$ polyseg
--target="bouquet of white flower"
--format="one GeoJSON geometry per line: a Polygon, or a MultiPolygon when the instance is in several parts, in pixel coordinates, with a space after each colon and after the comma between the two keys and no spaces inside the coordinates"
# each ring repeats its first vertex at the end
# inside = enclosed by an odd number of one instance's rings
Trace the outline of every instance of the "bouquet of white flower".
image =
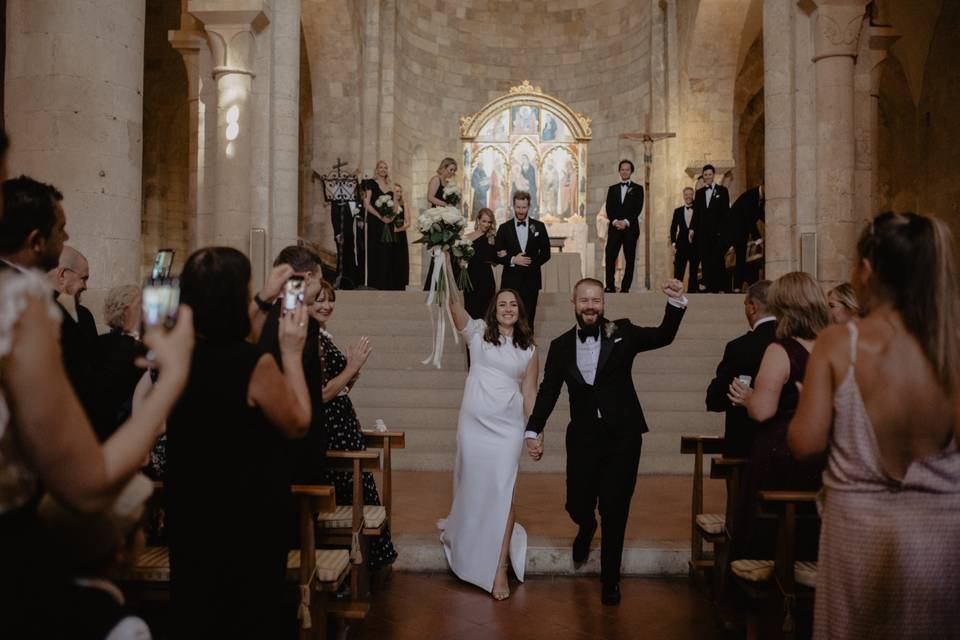
{"type": "Polygon", "coordinates": [[[474,290],[470,279],[468,270],[469,262],[474,256],[476,252],[472,242],[464,238],[459,238],[454,243],[451,249],[451,254],[458,262],[460,269],[458,280],[458,287],[464,292],[474,290]]]}
{"type": "Polygon", "coordinates": [[[381,240],[386,243],[392,243],[397,241],[397,237],[393,230],[397,226],[402,225],[403,221],[403,209],[395,210],[395,200],[388,194],[383,194],[375,201],[374,206],[380,215],[385,218],[384,229],[381,240]]]}
{"type": "Polygon", "coordinates": [[[450,207],[457,207],[461,201],[461,191],[458,185],[451,181],[443,188],[443,199],[450,207]]]}
{"type": "Polygon", "coordinates": [[[450,207],[436,207],[423,211],[417,221],[417,227],[422,236],[415,243],[425,244],[428,249],[434,249],[434,256],[439,252],[448,251],[459,237],[466,225],[466,221],[456,208],[450,207]]]}

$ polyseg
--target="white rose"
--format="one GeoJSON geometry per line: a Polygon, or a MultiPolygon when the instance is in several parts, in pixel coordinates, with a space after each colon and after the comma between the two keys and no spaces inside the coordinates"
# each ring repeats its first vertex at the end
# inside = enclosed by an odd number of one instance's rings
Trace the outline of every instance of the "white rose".
{"type": "Polygon", "coordinates": [[[457,225],[458,223],[462,223],[463,219],[457,209],[450,207],[444,209],[441,218],[445,223],[452,225],[457,225]]]}

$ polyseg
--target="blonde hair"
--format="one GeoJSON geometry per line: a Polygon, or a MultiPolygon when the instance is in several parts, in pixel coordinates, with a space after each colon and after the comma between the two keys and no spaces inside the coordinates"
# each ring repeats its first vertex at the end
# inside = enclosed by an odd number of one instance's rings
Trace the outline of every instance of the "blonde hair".
{"type": "Polygon", "coordinates": [[[831,296],[848,311],[855,316],[859,315],[860,311],[860,307],[854,290],[851,284],[847,282],[843,282],[829,290],[827,294],[828,298],[831,296]]]}
{"type": "Polygon", "coordinates": [[[857,245],[859,259],[871,263],[870,297],[888,301],[901,316],[907,329],[920,344],[940,383],[949,394],[960,386],[960,336],[956,325],[960,320],[960,299],[952,233],[942,220],[913,213],[886,212],[879,215],[867,225],[857,245]]]}
{"type": "Polygon", "coordinates": [[[124,329],[124,322],[127,311],[134,303],[141,294],[140,288],[134,285],[121,285],[111,289],[107,295],[104,305],[104,318],[107,325],[115,329],[124,329]]]}
{"type": "Polygon", "coordinates": [[[447,167],[451,165],[457,165],[457,161],[451,157],[446,157],[441,161],[439,166],[437,170],[438,175],[447,167]]]}
{"type": "Polygon", "coordinates": [[[791,272],[782,276],[771,285],[768,295],[768,308],[777,317],[776,335],[778,339],[794,338],[812,340],[830,323],[829,308],[826,297],[821,288],[812,276],[804,272],[791,272]]]}

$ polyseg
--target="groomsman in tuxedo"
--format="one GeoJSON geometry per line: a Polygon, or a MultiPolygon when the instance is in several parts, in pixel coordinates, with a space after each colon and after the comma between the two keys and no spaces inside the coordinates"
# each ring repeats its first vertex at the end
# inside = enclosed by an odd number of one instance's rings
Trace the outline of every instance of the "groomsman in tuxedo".
{"type": "Polygon", "coordinates": [[[764,218],[764,199],[763,184],[743,192],[735,201],[730,209],[730,219],[729,226],[731,243],[735,251],[736,262],[733,292],[740,293],[740,288],[747,279],[746,268],[746,248],[748,236],[762,242],[757,222],[764,218]]]}
{"type": "Polygon", "coordinates": [[[670,237],[674,255],[675,278],[682,282],[687,265],[690,264],[690,274],[687,292],[698,292],[698,261],[696,257],[696,251],[692,241],[691,226],[693,214],[694,189],[686,186],[683,190],[684,205],[675,209],[670,229],[670,237]]]}
{"type": "Polygon", "coordinates": [[[543,430],[565,383],[569,394],[571,420],[566,431],[567,473],[566,510],[579,529],[572,548],[574,563],[581,564],[587,560],[597,524],[595,512],[598,506],[601,519],[601,601],[613,606],[620,602],[619,581],[623,545],[631,498],[634,491],[644,433],[648,430],[631,375],[633,362],[638,353],[670,345],[678,331],[687,303],[681,281],[669,280],[661,287],[668,298],[663,319],[658,327],[638,327],[626,319],[611,321],[605,320],[603,283],[586,277],[575,285],[572,299],[577,325],[551,342],[546,360],[544,376],[525,433],[527,450],[533,459],[539,460],[543,452],[543,430]]]}
{"type": "Polygon", "coordinates": [[[616,291],[615,284],[616,261],[622,246],[625,264],[620,293],[628,293],[633,279],[637,244],[640,232],[640,215],[643,209],[644,197],[643,187],[630,179],[634,170],[634,164],[629,160],[623,159],[618,166],[621,181],[609,187],[606,200],[606,213],[609,223],[605,253],[606,269],[606,292],[612,293],[616,291]]]}
{"type": "Polygon", "coordinates": [[[707,291],[716,293],[724,290],[725,271],[724,256],[728,245],[725,239],[727,233],[725,226],[728,220],[729,202],[729,194],[726,188],[715,183],[715,169],[713,165],[708,164],[703,167],[702,175],[705,185],[696,192],[694,202],[694,213],[692,222],[694,237],[703,271],[703,282],[707,291]]]}
{"type": "Polygon", "coordinates": [[[495,244],[498,254],[506,252],[497,259],[503,266],[500,287],[517,290],[526,310],[531,329],[533,328],[539,292],[542,287],[541,267],[550,259],[551,248],[546,226],[541,221],[529,218],[531,195],[524,191],[516,191],[513,196],[514,217],[500,225],[497,231],[495,244]]]}
{"type": "Polygon", "coordinates": [[[764,280],[751,285],[747,290],[744,301],[744,310],[751,331],[727,343],[722,359],[717,368],[715,377],[708,386],[706,397],[706,407],[709,412],[726,412],[724,439],[725,455],[736,457],[749,456],[759,424],[750,418],[745,408],[733,404],[728,397],[730,385],[735,377],[750,376],[752,385],[756,378],[765,349],[775,340],[775,317],[768,307],[767,298],[771,282],[764,280]]]}

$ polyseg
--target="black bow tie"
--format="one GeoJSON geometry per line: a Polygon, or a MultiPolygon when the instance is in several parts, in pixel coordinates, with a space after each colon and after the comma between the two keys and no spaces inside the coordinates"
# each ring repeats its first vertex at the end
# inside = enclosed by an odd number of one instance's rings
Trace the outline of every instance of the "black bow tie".
{"type": "Polygon", "coordinates": [[[599,340],[599,326],[597,325],[592,327],[578,328],[577,331],[577,335],[581,343],[585,343],[587,338],[592,337],[599,340]]]}
{"type": "Polygon", "coordinates": [[[630,182],[623,182],[622,181],[621,186],[625,186],[629,187],[630,182]]]}
{"type": "Polygon", "coordinates": [[[517,226],[526,226],[528,222],[524,221],[517,221],[517,226]]]}

